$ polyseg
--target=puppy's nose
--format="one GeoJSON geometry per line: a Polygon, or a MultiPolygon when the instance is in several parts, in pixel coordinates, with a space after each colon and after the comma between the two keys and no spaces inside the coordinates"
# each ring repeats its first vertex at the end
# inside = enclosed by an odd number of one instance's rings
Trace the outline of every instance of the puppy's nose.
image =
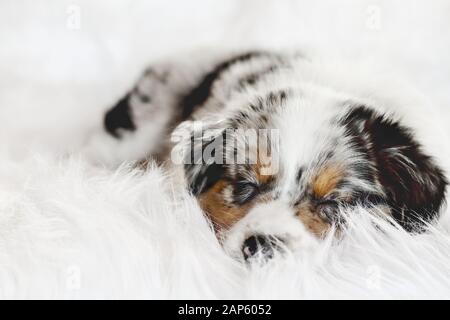
{"type": "Polygon", "coordinates": [[[260,255],[265,258],[269,259],[273,257],[276,239],[272,237],[261,235],[253,235],[246,239],[243,244],[242,249],[243,256],[246,261],[252,257],[256,255],[260,255]]]}

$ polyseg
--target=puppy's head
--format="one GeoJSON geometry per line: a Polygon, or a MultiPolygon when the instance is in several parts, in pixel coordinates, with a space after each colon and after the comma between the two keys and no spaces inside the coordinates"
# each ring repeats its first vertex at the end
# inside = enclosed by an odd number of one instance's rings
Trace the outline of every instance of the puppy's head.
{"type": "Polygon", "coordinates": [[[233,255],[247,259],[260,252],[270,257],[274,248],[281,245],[294,249],[311,245],[326,234],[332,226],[339,226],[344,221],[339,209],[343,207],[363,206],[391,216],[408,231],[421,230],[424,221],[429,221],[436,215],[444,199],[446,181],[442,171],[415,140],[411,130],[392,118],[370,107],[329,94],[306,94],[287,89],[258,97],[220,121],[200,124],[198,128],[190,131],[190,146],[184,167],[190,189],[198,198],[201,206],[211,220],[225,248],[233,255]]]}

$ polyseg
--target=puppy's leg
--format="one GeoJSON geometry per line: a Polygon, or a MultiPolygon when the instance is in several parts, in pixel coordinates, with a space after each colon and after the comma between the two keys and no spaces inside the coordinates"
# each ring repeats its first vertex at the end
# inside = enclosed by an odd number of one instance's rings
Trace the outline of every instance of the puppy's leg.
{"type": "Polygon", "coordinates": [[[106,132],[115,142],[114,150],[111,150],[114,154],[109,155],[114,162],[121,162],[124,160],[140,160],[147,157],[158,155],[164,148],[165,142],[169,127],[176,117],[176,94],[179,89],[171,78],[174,72],[175,65],[165,64],[167,65],[158,65],[147,68],[133,88],[128,92],[111,108],[106,112],[103,121],[103,127],[106,132]]]}
{"type": "MultiPolygon", "coordinates": [[[[258,70],[263,67],[263,72],[271,62],[269,58],[259,54],[249,53],[242,54],[226,50],[212,51],[205,51],[199,52],[189,52],[185,54],[178,54],[176,59],[170,59],[155,64],[146,70],[133,88],[129,91],[110,109],[106,112],[103,123],[103,131],[100,136],[92,139],[89,149],[95,161],[114,166],[124,161],[138,161],[154,158],[164,161],[170,150],[170,134],[175,127],[193,113],[195,107],[202,103],[211,93],[211,87],[220,76],[237,63],[244,62],[254,57],[269,60],[259,65],[258,70]]],[[[236,81],[250,72],[256,72],[252,69],[245,68],[236,70],[237,74],[221,84],[223,94],[235,88],[236,81]]],[[[211,106],[201,108],[207,113],[212,111],[211,106]]]]}
{"type": "Polygon", "coordinates": [[[149,158],[163,159],[167,151],[171,131],[178,123],[181,111],[178,106],[180,97],[190,90],[214,62],[212,58],[201,59],[200,56],[185,55],[184,58],[175,62],[171,60],[157,63],[146,69],[133,88],[123,95],[115,105],[106,112],[103,121],[103,128],[100,133],[90,140],[87,150],[88,155],[96,162],[108,165],[115,166],[125,161],[139,161],[149,158]]]}

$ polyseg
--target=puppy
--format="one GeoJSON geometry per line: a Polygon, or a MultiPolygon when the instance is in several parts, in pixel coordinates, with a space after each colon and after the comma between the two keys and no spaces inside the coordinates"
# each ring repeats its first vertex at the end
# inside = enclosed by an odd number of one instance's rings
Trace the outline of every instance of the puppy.
{"type": "Polygon", "coordinates": [[[185,61],[162,62],[147,69],[134,88],[105,114],[104,128],[118,143],[114,153],[118,161],[154,158],[167,162],[175,162],[182,166],[187,186],[211,221],[226,250],[234,256],[249,259],[261,253],[269,258],[280,245],[290,248],[304,247],[322,237],[334,226],[338,228],[345,222],[338,209],[362,206],[391,217],[409,232],[422,231],[424,224],[436,218],[444,201],[447,181],[438,163],[417,139],[415,129],[402,121],[400,106],[386,106],[367,95],[348,90],[346,69],[335,75],[327,74],[324,67],[297,53],[281,53],[265,51],[256,51],[237,54],[213,55],[208,57],[193,55],[184,57],[185,61]]]}

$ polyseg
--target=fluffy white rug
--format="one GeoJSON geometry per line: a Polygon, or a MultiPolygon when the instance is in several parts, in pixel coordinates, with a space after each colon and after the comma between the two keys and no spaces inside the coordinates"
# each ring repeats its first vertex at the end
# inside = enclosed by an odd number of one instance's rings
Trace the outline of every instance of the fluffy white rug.
{"type": "Polygon", "coordinates": [[[181,201],[172,195],[169,181],[157,167],[147,172],[134,171],[125,166],[114,172],[90,166],[79,158],[53,160],[45,157],[35,157],[21,163],[3,163],[0,175],[0,297],[6,298],[290,298],[450,298],[450,236],[450,223],[447,219],[431,232],[415,237],[384,223],[379,231],[374,229],[365,214],[357,215],[343,241],[337,244],[326,240],[317,251],[296,253],[284,258],[277,259],[265,265],[248,268],[233,261],[224,254],[194,200],[185,195],[181,201]]]}
{"type": "Polygon", "coordinates": [[[232,45],[253,43],[275,46],[302,45],[331,48],[348,57],[372,55],[380,59],[386,58],[428,96],[442,115],[442,127],[450,119],[448,109],[443,107],[450,103],[448,69],[450,65],[447,42],[450,23],[444,15],[449,6],[445,1],[436,1],[432,8],[423,0],[395,5],[379,0],[374,7],[371,1],[351,1],[339,8],[331,1],[319,1],[314,5],[296,1],[271,1],[262,9],[256,1],[224,1],[219,5],[197,0],[187,6],[183,0],[176,3],[157,0],[113,3],[87,1],[32,4],[19,1],[3,1],[0,9],[0,37],[2,44],[0,71],[0,116],[2,123],[0,130],[0,298],[439,298],[450,298],[450,214],[446,211],[440,222],[427,233],[414,237],[383,222],[377,231],[365,213],[355,214],[346,236],[341,242],[325,241],[317,251],[294,253],[261,266],[246,267],[232,260],[223,253],[194,199],[185,194],[174,193],[170,180],[162,170],[155,167],[146,172],[135,170],[128,163],[115,170],[94,166],[78,153],[91,132],[99,123],[102,110],[125,91],[148,60],[185,46],[216,44],[227,38],[232,45]],[[79,12],[81,25],[77,26],[72,19],[79,12]],[[204,9],[187,14],[190,6],[204,9]]]}

